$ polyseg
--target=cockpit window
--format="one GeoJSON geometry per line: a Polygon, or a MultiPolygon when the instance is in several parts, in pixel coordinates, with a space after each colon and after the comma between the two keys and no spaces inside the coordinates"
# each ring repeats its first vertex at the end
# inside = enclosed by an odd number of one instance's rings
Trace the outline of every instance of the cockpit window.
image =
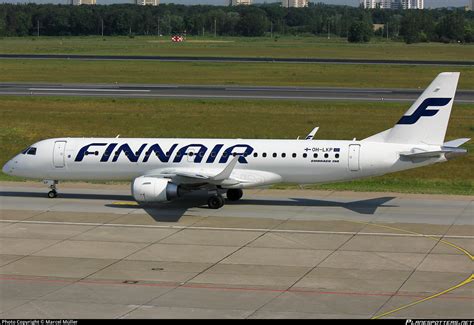
{"type": "Polygon", "coordinates": [[[30,147],[27,152],[28,155],[36,155],[37,148],[33,147],[30,147]]]}
{"type": "Polygon", "coordinates": [[[21,151],[21,154],[26,154],[27,152],[30,148],[30,147],[27,148],[21,151]]]}

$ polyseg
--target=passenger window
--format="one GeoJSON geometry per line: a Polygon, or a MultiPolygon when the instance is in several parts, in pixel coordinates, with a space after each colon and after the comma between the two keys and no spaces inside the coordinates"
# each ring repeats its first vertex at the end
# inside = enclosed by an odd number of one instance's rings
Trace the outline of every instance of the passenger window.
{"type": "Polygon", "coordinates": [[[253,155],[254,157],[258,157],[258,153],[255,152],[253,155]]]}
{"type": "Polygon", "coordinates": [[[282,153],[282,158],[285,158],[286,157],[286,153],[282,153]]]}
{"type": "Polygon", "coordinates": [[[335,158],[339,158],[339,154],[335,154],[335,158]]]}
{"type": "Polygon", "coordinates": [[[34,147],[30,147],[28,151],[27,152],[28,155],[36,155],[36,151],[38,150],[34,147]]]}
{"type": "Polygon", "coordinates": [[[316,153],[314,153],[313,156],[314,158],[318,158],[318,154],[316,153]]]}
{"type": "Polygon", "coordinates": [[[323,155],[325,156],[323,157],[328,158],[329,155],[327,153],[323,155]]]}
{"type": "Polygon", "coordinates": [[[294,152],[292,155],[293,158],[296,158],[297,156],[296,152],[295,154],[294,152]]]}
{"type": "Polygon", "coordinates": [[[273,153],[273,157],[276,158],[277,156],[277,154],[275,153],[273,153]]]}
{"type": "Polygon", "coordinates": [[[267,155],[268,154],[264,153],[261,155],[265,158],[267,155]]]}
{"type": "Polygon", "coordinates": [[[303,153],[303,158],[306,158],[307,157],[307,153],[303,153]]]}

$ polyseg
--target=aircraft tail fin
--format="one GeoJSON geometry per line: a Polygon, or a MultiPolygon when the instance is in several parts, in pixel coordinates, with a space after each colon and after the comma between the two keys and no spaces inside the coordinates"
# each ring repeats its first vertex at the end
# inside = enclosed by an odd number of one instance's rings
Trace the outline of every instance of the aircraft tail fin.
{"type": "Polygon", "coordinates": [[[394,143],[417,144],[442,145],[444,140],[460,74],[459,72],[445,72],[439,74],[396,124],[393,128],[392,128],[363,140],[372,141],[380,141],[394,143]]]}

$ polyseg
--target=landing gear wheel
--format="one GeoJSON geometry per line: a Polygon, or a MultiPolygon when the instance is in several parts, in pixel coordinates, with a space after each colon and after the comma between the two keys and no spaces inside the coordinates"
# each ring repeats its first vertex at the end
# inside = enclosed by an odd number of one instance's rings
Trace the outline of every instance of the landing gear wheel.
{"type": "Polygon", "coordinates": [[[227,192],[227,199],[231,201],[237,201],[242,198],[243,194],[243,191],[240,189],[228,189],[227,192]]]}
{"type": "Polygon", "coordinates": [[[57,197],[57,193],[56,190],[52,190],[48,192],[48,197],[51,198],[55,198],[57,197]]]}
{"type": "Polygon", "coordinates": [[[217,209],[221,208],[224,204],[224,200],[222,196],[220,195],[212,195],[208,200],[208,207],[211,209],[217,209]]]}

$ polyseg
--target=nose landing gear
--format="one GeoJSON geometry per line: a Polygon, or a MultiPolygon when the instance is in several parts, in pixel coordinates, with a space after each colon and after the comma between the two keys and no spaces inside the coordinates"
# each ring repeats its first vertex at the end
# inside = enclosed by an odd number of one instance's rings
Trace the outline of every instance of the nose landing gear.
{"type": "Polygon", "coordinates": [[[51,189],[47,194],[49,198],[56,198],[58,195],[56,188],[56,186],[58,183],[58,181],[56,180],[44,180],[43,183],[47,185],[51,189]]]}

